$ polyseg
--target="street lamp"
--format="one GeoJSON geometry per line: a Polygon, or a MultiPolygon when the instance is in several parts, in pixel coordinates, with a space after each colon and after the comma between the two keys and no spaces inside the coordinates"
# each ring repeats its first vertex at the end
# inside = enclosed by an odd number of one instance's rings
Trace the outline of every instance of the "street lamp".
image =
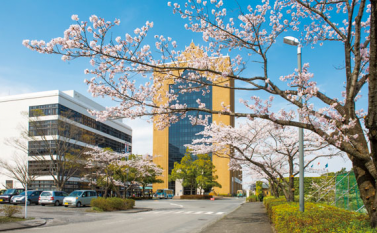
{"type": "MultiPolygon", "coordinates": [[[[304,151],[303,144],[304,140],[303,137],[304,133],[303,132],[303,128],[299,128],[299,207],[301,212],[304,212],[304,151]]],[[[290,36],[286,36],[288,37],[284,37],[284,43],[288,44],[289,45],[297,46],[297,51],[298,71],[299,75],[301,75],[302,70],[301,59],[301,46],[298,39],[294,37],[290,36]]],[[[302,119],[301,114],[299,114],[299,120],[301,123],[302,119]]],[[[302,104],[302,99],[300,96],[300,101],[302,104]]]]}

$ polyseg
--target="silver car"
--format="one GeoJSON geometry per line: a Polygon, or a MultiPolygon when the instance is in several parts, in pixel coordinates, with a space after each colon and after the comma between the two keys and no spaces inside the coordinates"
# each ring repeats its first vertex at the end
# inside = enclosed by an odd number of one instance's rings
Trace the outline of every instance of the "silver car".
{"type": "MultiPolygon", "coordinates": [[[[26,192],[27,200],[27,205],[31,205],[29,204],[34,203],[37,205],[38,205],[38,200],[39,196],[42,192],[43,191],[30,190],[26,192]]],[[[24,204],[25,202],[25,192],[22,192],[21,194],[13,196],[10,201],[10,203],[15,205],[20,204],[24,204]]]]}
{"type": "Polygon", "coordinates": [[[41,204],[43,206],[47,204],[53,204],[56,206],[62,205],[63,203],[63,199],[69,195],[65,192],[61,191],[43,191],[40,196],[39,199],[39,204],[41,204]]]}
{"type": "Polygon", "coordinates": [[[63,200],[63,204],[65,207],[72,206],[80,207],[83,206],[89,206],[92,199],[97,198],[97,194],[96,191],[90,190],[75,190],[66,197],[63,200]]]}

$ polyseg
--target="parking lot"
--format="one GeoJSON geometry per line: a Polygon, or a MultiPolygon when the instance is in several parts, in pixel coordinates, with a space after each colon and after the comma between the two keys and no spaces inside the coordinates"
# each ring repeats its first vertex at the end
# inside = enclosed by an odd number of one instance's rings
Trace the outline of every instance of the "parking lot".
{"type": "MultiPolygon", "coordinates": [[[[47,222],[46,226],[67,224],[81,222],[88,222],[110,218],[111,217],[107,214],[91,212],[90,213],[91,207],[79,207],[81,208],[49,205],[44,206],[31,204],[27,206],[28,213],[28,217],[46,219],[47,222]]],[[[17,216],[24,217],[24,205],[17,205],[23,208],[23,213],[17,216]]],[[[6,204],[0,204],[1,205],[8,205],[6,204]]]]}

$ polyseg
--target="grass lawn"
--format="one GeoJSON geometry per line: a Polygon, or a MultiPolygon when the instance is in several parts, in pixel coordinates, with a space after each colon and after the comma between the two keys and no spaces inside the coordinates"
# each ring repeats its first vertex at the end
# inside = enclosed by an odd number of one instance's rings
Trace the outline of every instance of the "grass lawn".
{"type": "MultiPolygon", "coordinates": [[[[11,217],[0,216],[0,224],[14,222],[20,221],[24,221],[25,219],[23,218],[13,217],[9,218],[11,217]]],[[[26,219],[29,220],[31,219],[26,219]]]]}

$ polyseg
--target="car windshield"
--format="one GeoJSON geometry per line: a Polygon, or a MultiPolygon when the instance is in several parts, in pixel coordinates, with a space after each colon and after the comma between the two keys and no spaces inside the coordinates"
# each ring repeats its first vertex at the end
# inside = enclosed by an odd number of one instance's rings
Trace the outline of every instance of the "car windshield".
{"type": "Polygon", "coordinates": [[[52,196],[52,193],[48,192],[42,192],[41,196],[52,196]]]}
{"type": "Polygon", "coordinates": [[[4,194],[13,194],[15,191],[15,189],[9,189],[5,191],[4,194]]]}
{"type": "MultiPolygon", "coordinates": [[[[35,191],[27,191],[27,195],[29,196],[30,194],[34,192],[35,191]]],[[[25,196],[25,191],[20,194],[18,195],[25,196]]]]}
{"type": "Polygon", "coordinates": [[[80,195],[84,192],[80,191],[72,191],[74,192],[70,193],[69,197],[75,197],[82,196],[80,195]]]}

